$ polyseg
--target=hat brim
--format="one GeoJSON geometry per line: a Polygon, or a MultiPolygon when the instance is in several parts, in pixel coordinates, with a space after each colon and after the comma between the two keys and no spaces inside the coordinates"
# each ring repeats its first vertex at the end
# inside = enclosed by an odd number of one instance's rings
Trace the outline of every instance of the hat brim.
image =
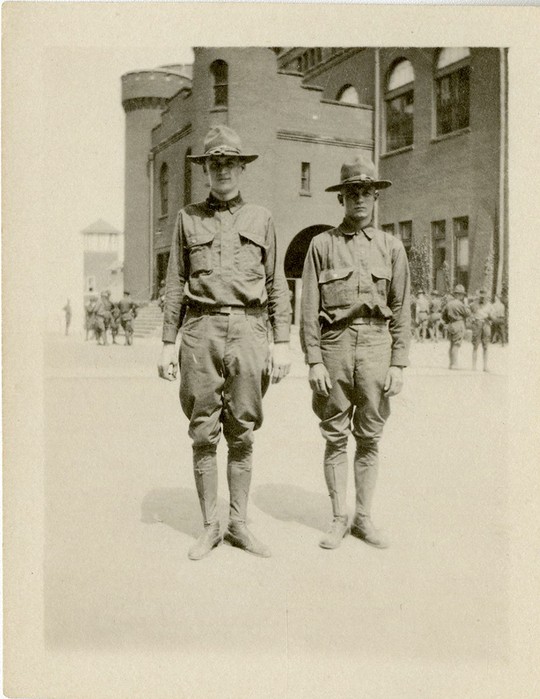
{"type": "Polygon", "coordinates": [[[339,191],[345,187],[351,185],[368,185],[373,187],[376,189],[384,189],[389,187],[392,185],[391,181],[385,180],[373,180],[369,181],[365,180],[357,179],[343,182],[329,187],[324,190],[327,192],[335,192],[339,191]]]}
{"type": "Polygon", "coordinates": [[[234,157],[238,158],[241,162],[246,163],[252,162],[260,156],[257,154],[215,154],[204,154],[193,156],[190,155],[186,157],[191,161],[203,165],[209,158],[216,157],[234,157]]]}

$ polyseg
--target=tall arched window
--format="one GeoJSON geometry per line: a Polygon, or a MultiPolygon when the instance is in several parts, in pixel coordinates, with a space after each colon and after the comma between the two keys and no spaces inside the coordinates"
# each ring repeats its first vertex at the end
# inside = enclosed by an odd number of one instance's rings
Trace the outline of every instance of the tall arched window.
{"type": "Polygon", "coordinates": [[[412,65],[408,60],[403,59],[395,63],[388,76],[385,95],[386,113],[386,151],[390,151],[411,145],[413,141],[414,86],[414,71],[412,65]]]}
{"type": "Polygon", "coordinates": [[[192,154],[192,149],[188,148],[185,154],[184,161],[184,206],[190,203],[192,199],[192,179],[191,162],[188,156],[192,154]]]}
{"type": "Polygon", "coordinates": [[[166,163],[163,163],[160,170],[159,180],[160,192],[160,197],[161,215],[165,215],[168,213],[169,177],[168,167],[166,163]]]}
{"type": "Polygon", "coordinates": [[[443,48],[438,54],[435,75],[436,111],[436,135],[442,135],[468,127],[469,123],[469,111],[470,49],[463,47],[443,48]]]}
{"type": "Polygon", "coordinates": [[[226,62],[220,59],[213,62],[210,67],[213,78],[214,100],[214,107],[227,107],[228,103],[228,66],[226,62]]]}
{"type": "Polygon", "coordinates": [[[342,87],[339,91],[337,95],[337,101],[344,103],[358,105],[359,103],[359,96],[357,91],[355,87],[349,84],[342,87]]]}

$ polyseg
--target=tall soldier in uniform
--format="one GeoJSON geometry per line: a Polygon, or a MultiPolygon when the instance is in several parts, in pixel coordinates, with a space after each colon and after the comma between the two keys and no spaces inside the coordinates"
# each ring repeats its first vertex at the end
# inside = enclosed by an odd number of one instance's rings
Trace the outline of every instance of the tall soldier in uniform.
{"type": "Polygon", "coordinates": [[[458,369],[458,352],[465,335],[465,322],[469,317],[471,313],[470,308],[465,303],[466,292],[463,285],[457,284],[449,300],[443,309],[442,316],[443,320],[447,325],[447,336],[450,342],[449,349],[449,369],[454,370],[458,369]]]}
{"type": "Polygon", "coordinates": [[[204,521],[204,531],[189,552],[189,558],[197,560],[208,554],[221,540],[220,524],[217,517],[217,473],[216,450],[222,428],[228,446],[227,476],[230,494],[229,524],[225,537],[232,545],[264,557],[270,556],[269,548],[257,540],[246,526],[248,495],[251,481],[253,432],[262,424],[262,399],[270,380],[277,383],[289,372],[289,294],[283,271],[277,264],[276,237],[271,215],[265,208],[244,202],[239,191],[240,179],[246,164],[256,159],[257,155],[243,153],[239,136],[230,127],[218,126],[209,131],[205,139],[203,155],[189,157],[203,166],[212,190],[205,201],[187,206],[179,212],[169,261],[164,309],[163,348],[158,370],[161,378],[173,380],[180,367],[180,399],[182,408],[189,420],[189,434],[193,442],[194,475],[204,521]],[[267,326],[268,318],[273,330],[273,352],[269,353],[267,326]],[[181,344],[178,364],[175,354],[175,341],[181,325],[181,344]]]}
{"type": "Polygon", "coordinates": [[[338,193],[338,199],[345,209],[345,216],[340,226],[313,237],[305,261],[303,276],[301,340],[309,370],[309,380],[313,393],[313,408],[320,421],[321,432],[326,442],[324,457],[324,473],[332,505],[333,519],[330,529],[320,542],[321,548],[337,548],[348,531],[346,492],[348,466],[347,443],[351,430],[356,442],[354,469],[356,492],[355,515],[350,532],[356,537],[376,547],[385,548],[388,542],[371,520],[371,505],[378,472],[378,444],[386,421],[390,413],[390,397],[400,392],[403,384],[402,369],[407,365],[410,342],[410,275],[405,249],[397,238],[371,225],[378,190],[392,185],[389,181],[377,179],[373,163],[361,155],[341,167],[341,182],[325,190],[338,193]]]}

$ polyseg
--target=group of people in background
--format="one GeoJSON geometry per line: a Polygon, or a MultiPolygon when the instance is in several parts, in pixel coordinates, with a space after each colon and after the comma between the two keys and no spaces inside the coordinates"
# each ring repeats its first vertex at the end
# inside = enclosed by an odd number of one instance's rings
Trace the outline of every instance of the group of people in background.
{"type": "Polygon", "coordinates": [[[129,291],[124,291],[122,299],[115,303],[111,299],[109,290],[101,292],[100,296],[91,296],[85,307],[85,319],[86,341],[93,337],[99,345],[108,345],[108,333],[110,332],[112,344],[118,344],[117,339],[121,328],[124,332],[124,345],[133,345],[133,322],[137,315],[138,305],[131,300],[129,291]]]}
{"type": "Polygon", "coordinates": [[[452,292],[442,296],[435,290],[428,296],[421,288],[416,295],[411,297],[411,310],[413,334],[417,341],[422,342],[429,339],[435,342],[442,338],[449,339],[449,369],[457,369],[458,350],[469,330],[473,348],[472,367],[476,371],[478,350],[481,343],[483,351],[483,369],[488,372],[488,348],[490,344],[500,342],[503,347],[507,343],[506,307],[499,296],[495,296],[490,303],[486,289],[479,289],[473,297],[468,298],[464,286],[458,283],[452,292]]]}

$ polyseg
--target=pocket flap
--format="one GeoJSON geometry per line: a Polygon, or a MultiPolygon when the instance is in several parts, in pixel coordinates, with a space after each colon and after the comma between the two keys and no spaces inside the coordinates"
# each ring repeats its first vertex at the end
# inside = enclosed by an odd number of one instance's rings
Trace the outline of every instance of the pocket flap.
{"type": "Polygon", "coordinates": [[[354,269],[353,267],[343,267],[345,268],[333,269],[329,269],[321,270],[319,277],[319,283],[324,283],[335,280],[348,278],[352,273],[354,269]]]}
{"type": "Polygon", "coordinates": [[[391,274],[388,268],[384,267],[374,267],[371,271],[372,276],[379,279],[383,279],[390,280],[391,278],[391,274]]]}
{"type": "Polygon", "coordinates": [[[191,248],[201,245],[205,245],[209,243],[214,239],[215,235],[215,231],[199,231],[194,234],[189,236],[187,242],[188,247],[191,248]]]}
{"type": "Polygon", "coordinates": [[[265,242],[263,236],[254,232],[250,230],[240,230],[238,232],[239,236],[246,239],[260,247],[266,250],[268,246],[265,242]]]}

